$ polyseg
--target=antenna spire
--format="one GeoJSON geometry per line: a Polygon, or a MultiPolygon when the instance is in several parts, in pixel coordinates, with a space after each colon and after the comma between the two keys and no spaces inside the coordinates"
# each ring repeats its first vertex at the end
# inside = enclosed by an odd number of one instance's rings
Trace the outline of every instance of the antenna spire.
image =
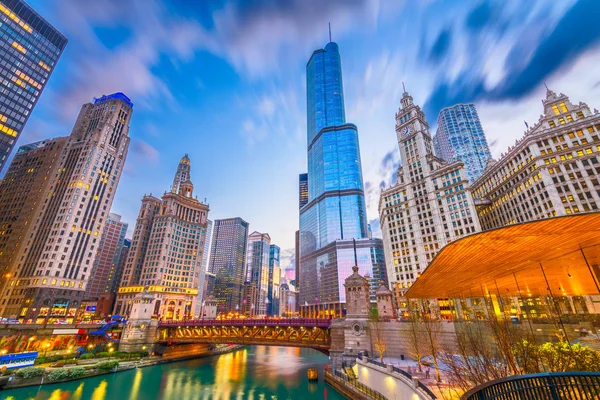
{"type": "Polygon", "coordinates": [[[403,90],[404,93],[406,93],[405,85],[404,82],[402,82],[403,90]]]}
{"type": "Polygon", "coordinates": [[[549,89],[547,85],[545,81],[544,84],[544,85],[547,90],[549,90],[549,89]]]}
{"type": "Polygon", "coordinates": [[[331,24],[329,21],[329,42],[332,42],[331,28],[331,24]]]}

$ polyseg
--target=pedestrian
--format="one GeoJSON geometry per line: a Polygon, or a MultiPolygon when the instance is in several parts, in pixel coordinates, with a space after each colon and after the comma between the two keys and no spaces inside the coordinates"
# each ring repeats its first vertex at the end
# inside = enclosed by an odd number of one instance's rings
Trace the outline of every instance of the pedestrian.
{"type": "Polygon", "coordinates": [[[430,369],[429,365],[427,365],[425,371],[425,378],[428,379],[430,378],[430,369]]]}

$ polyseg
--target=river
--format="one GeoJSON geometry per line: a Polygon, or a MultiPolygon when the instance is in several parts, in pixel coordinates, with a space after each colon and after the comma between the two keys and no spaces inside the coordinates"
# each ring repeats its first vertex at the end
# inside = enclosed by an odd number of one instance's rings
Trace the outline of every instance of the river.
{"type": "Polygon", "coordinates": [[[323,381],[323,365],[328,363],[328,357],[314,350],[282,347],[252,346],[234,352],[212,357],[164,364],[69,382],[42,386],[0,391],[0,400],[150,400],[154,399],[169,400],[227,400],[231,399],[270,400],[301,399],[325,399],[325,391],[327,400],[340,400],[345,398],[323,381]],[[307,368],[319,367],[319,383],[308,383],[307,368]]]}

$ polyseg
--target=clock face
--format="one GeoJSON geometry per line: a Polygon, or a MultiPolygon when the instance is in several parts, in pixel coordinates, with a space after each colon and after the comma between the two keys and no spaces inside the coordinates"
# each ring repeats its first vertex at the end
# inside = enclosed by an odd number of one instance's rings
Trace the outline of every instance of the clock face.
{"type": "Polygon", "coordinates": [[[412,131],[412,126],[407,126],[403,128],[402,133],[404,137],[411,135],[412,131]]]}

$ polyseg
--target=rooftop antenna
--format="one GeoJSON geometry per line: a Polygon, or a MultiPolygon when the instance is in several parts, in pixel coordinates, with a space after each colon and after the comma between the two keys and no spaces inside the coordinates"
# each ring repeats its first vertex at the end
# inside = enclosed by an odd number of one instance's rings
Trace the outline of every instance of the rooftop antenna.
{"type": "Polygon", "coordinates": [[[404,82],[402,82],[403,90],[404,93],[406,93],[405,85],[404,82]]]}
{"type": "Polygon", "coordinates": [[[549,89],[547,85],[545,81],[544,84],[544,85],[547,90],[549,90],[549,89]]]}
{"type": "Polygon", "coordinates": [[[332,42],[331,29],[331,24],[329,21],[329,41],[332,42]]]}
{"type": "Polygon", "coordinates": [[[356,247],[356,243],[354,238],[353,240],[353,248],[354,252],[355,266],[359,267],[358,266],[357,256],[356,247]]]}

